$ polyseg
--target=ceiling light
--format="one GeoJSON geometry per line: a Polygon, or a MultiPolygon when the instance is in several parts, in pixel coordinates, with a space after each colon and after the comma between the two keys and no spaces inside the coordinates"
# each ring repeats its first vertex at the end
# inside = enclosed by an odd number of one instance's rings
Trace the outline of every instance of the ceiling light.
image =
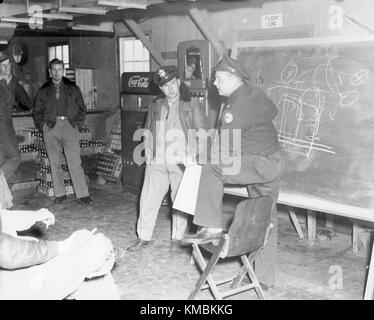
{"type": "Polygon", "coordinates": [[[72,30],[92,31],[107,32],[113,32],[113,30],[108,30],[104,28],[99,26],[89,25],[79,24],[75,24],[77,25],[72,26],[72,30]]]}
{"type": "Polygon", "coordinates": [[[72,15],[53,13],[45,13],[41,12],[43,13],[34,13],[33,12],[32,17],[39,18],[47,19],[60,20],[73,20],[73,16],[72,15]]]}
{"type": "Polygon", "coordinates": [[[30,18],[25,18],[9,17],[1,17],[0,20],[2,22],[20,23],[28,24],[33,22],[32,21],[30,18]]]}
{"type": "Polygon", "coordinates": [[[132,8],[143,9],[147,9],[147,5],[145,4],[138,4],[130,2],[122,1],[116,1],[102,0],[98,0],[98,5],[114,6],[122,8],[132,8]]]}
{"type": "MultiPolygon", "coordinates": [[[[0,28],[11,29],[16,28],[17,26],[17,24],[13,22],[4,22],[0,22],[0,28]]],[[[1,17],[0,20],[1,21],[1,17]]]]}
{"type": "Polygon", "coordinates": [[[89,7],[59,7],[59,12],[77,13],[84,14],[90,14],[105,15],[107,12],[107,10],[101,8],[89,7]]]}

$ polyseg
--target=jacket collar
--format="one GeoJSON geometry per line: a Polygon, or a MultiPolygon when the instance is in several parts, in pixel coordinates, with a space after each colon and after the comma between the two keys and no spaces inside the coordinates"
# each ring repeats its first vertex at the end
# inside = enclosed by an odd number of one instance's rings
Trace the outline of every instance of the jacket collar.
{"type": "MultiPolygon", "coordinates": [[[[65,77],[63,77],[62,80],[63,84],[66,85],[72,85],[75,83],[65,77]]],[[[49,79],[42,87],[42,88],[46,88],[52,86],[53,84],[53,83],[52,79],[49,79]]]]}
{"type": "Polygon", "coordinates": [[[228,97],[226,105],[233,105],[238,99],[241,95],[246,95],[250,94],[253,90],[253,86],[252,85],[248,85],[244,84],[240,86],[235,90],[234,90],[232,94],[228,97]]]}

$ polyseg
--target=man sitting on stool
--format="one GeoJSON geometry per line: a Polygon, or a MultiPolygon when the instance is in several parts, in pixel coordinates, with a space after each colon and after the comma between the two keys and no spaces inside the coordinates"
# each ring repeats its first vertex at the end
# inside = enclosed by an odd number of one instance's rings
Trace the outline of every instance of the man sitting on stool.
{"type": "Polygon", "coordinates": [[[218,89],[220,95],[228,97],[221,113],[218,136],[214,143],[211,153],[212,160],[210,164],[203,164],[198,190],[197,201],[193,223],[201,227],[196,234],[185,236],[182,242],[202,244],[214,241],[222,237],[222,200],[224,192],[224,184],[250,185],[250,196],[271,195],[275,204],[278,196],[280,178],[283,167],[277,131],[273,124],[273,120],[277,114],[277,109],[274,104],[261,89],[246,83],[249,77],[244,68],[237,61],[225,55],[215,68],[215,79],[214,84],[218,89]],[[230,168],[225,160],[230,158],[239,165],[235,168],[230,168]],[[220,139],[226,133],[230,134],[230,139],[220,139]],[[241,133],[235,142],[235,130],[241,133]]]}

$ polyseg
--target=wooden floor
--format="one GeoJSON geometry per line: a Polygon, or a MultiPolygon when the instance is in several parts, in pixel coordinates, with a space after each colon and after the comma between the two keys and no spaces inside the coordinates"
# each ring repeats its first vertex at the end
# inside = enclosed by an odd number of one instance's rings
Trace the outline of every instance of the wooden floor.
{"type": "MultiPolygon", "coordinates": [[[[277,278],[276,285],[265,292],[268,299],[283,300],[345,299],[354,300],[363,298],[365,279],[365,266],[367,262],[367,254],[356,254],[352,253],[351,236],[339,233],[329,241],[318,240],[313,243],[299,239],[287,215],[280,212],[278,219],[279,223],[279,242],[277,256],[277,278]]],[[[136,253],[126,253],[125,257],[114,266],[113,275],[120,289],[122,299],[134,299],[138,300],[153,299],[186,299],[200,275],[195,264],[190,264],[190,248],[181,248],[170,243],[170,215],[168,207],[161,207],[152,243],[148,248],[136,253]]],[[[15,209],[36,209],[47,206],[56,216],[56,224],[47,231],[41,226],[34,227],[30,233],[46,239],[58,240],[66,237],[76,230],[85,228],[90,230],[94,228],[110,237],[115,245],[125,249],[136,240],[135,230],[137,215],[137,196],[124,192],[119,184],[108,183],[104,186],[92,182],[89,186],[91,196],[95,202],[93,206],[86,207],[76,203],[75,198],[69,198],[63,205],[53,205],[50,199],[39,193],[21,191],[15,192],[15,209]]],[[[238,265],[235,261],[229,261],[219,264],[214,273],[220,277],[235,271],[238,265]]],[[[253,292],[247,292],[228,298],[244,300],[257,298],[253,292]]],[[[198,295],[198,299],[213,299],[208,289],[198,295]]],[[[224,207],[226,211],[231,209],[232,203],[226,201],[224,207]]]]}

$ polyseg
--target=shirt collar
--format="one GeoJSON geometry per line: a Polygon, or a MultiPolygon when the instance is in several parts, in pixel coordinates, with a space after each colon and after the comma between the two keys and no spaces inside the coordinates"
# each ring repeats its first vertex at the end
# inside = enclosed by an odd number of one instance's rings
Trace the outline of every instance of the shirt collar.
{"type": "Polygon", "coordinates": [[[232,94],[228,97],[227,104],[231,104],[230,105],[234,103],[240,95],[242,91],[244,91],[246,86],[243,84],[240,86],[232,92],[232,94]]]}
{"type": "Polygon", "coordinates": [[[55,87],[58,88],[62,86],[63,86],[63,81],[61,80],[57,85],[53,80],[52,82],[55,87]]]}

